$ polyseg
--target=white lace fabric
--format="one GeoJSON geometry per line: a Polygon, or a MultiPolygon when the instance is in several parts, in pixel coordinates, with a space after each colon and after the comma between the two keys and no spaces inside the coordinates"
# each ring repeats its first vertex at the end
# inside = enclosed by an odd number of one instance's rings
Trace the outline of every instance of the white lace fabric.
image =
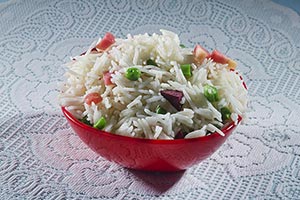
{"type": "Polygon", "coordinates": [[[300,199],[300,193],[300,44],[300,16],[291,10],[280,6],[270,1],[259,0],[241,1],[177,1],[173,0],[153,1],[124,0],[110,1],[67,0],[21,1],[11,0],[0,5],[0,179],[0,199],[175,199],[300,199]],[[213,156],[199,164],[183,172],[168,174],[148,173],[126,169],[108,161],[91,151],[70,128],[60,110],[57,100],[58,88],[57,83],[61,82],[65,70],[62,66],[70,57],[83,53],[92,41],[110,31],[118,37],[124,37],[129,33],[133,34],[149,32],[156,32],[161,28],[173,31],[179,34],[183,44],[190,47],[199,42],[210,51],[216,48],[238,62],[238,69],[242,73],[249,90],[250,100],[248,118],[213,156]]]}

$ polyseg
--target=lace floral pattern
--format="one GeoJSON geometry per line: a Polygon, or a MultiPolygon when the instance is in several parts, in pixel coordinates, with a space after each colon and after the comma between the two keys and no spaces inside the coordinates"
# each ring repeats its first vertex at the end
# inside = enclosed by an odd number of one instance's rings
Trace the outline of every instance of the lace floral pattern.
{"type": "Polygon", "coordinates": [[[300,103],[300,48],[299,44],[300,16],[290,10],[268,1],[259,0],[245,1],[187,1],[166,0],[160,1],[131,1],[127,0],[107,1],[68,0],[40,1],[10,1],[0,6],[1,17],[0,22],[0,161],[0,199],[92,199],[96,198],[111,199],[282,199],[298,199],[300,195],[300,127],[299,123],[300,103]],[[212,157],[184,172],[169,174],[146,173],[125,169],[98,156],[85,146],[70,128],[61,113],[56,99],[58,94],[57,85],[63,78],[64,68],[60,66],[68,60],[69,56],[80,54],[93,40],[109,31],[121,38],[130,33],[156,32],[162,28],[177,32],[185,46],[191,47],[196,43],[200,43],[210,51],[216,48],[236,60],[248,86],[250,95],[250,111],[247,120],[212,157]]]}

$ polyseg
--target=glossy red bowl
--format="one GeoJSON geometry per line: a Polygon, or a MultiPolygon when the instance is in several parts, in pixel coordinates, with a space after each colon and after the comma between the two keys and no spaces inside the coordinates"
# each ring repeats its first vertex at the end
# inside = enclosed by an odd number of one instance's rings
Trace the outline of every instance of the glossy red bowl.
{"type": "MultiPolygon", "coordinates": [[[[62,111],[73,129],[83,141],[85,143],[93,150],[100,155],[110,161],[115,162],[125,167],[135,169],[151,171],[177,171],[186,169],[198,163],[212,155],[225,141],[229,135],[233,132],[236,127],[233,122],[226,125],[222,128],[222,130],[226,136],[222,136],[216,133],[203,137],[188,139],[164,140],[143,139],[117,135],[99,130],[86,125],[75,118],[66,108],[62,107],[62,111]]],[[[241,116],[237,121],[241,122],[241,116]]]]}

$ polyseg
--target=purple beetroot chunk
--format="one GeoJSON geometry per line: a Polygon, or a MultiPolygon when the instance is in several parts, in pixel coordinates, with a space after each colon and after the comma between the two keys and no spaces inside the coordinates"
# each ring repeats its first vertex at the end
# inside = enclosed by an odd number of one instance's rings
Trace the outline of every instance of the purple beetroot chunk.
{"type": "Polygon", "coordinates": [[[184,134],[181,130],[177,132],[174,139],[183,139],[184,138],[186,134],[184,134]]]}
{"type": "Polygon", "coordinates": [[[182,110],[182,104],[180,103],[183,97],[183,92],[176,90],[163,90],[160,92],[163,97],[169,101],[171,105],[179,111],[182,110]]]}

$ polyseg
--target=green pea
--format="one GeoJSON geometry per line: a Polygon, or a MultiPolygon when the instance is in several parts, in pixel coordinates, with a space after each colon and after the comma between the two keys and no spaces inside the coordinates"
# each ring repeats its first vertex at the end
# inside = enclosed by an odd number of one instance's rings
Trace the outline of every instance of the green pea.
{"type": "Polygon", "coordinates": [[[129,68],[128,68],[125,73],[125,77],[130,80],[132,81],[136,81],[140,78],[141,74],[141,71],[137,68],[133,67],[129,68]]]}
{"type": "Polygon", "coordinates": [[[106,119],[103,117],[101,117],[94,125],[93,127],[101,130],[102,129],[106,126],[106,119]]]}
{"type": "Polygon", "coordinates": [[[227,107],[222,107],[220,111],[221,111],[222,116],[222,120],[225,121],[231,118],[231,112],[229,108],[227,107]]]}
{"type": "Polygon", "coordinates": [[[204,95],[207,99],[207,100],[211,102],[215,102],[219,100],[219,96],[217,88],[216,88],[213,86],[209,85],[205,85],[204,88],[204,95]]]}
{"type": "Polygon", "coordinates": [[[166,110],[159,105],[156,107],[156,113],[159,114],[165,114],[168,112],[166,110]]]}
{"type": "Polygon", "coordinates": [[[85,124],[91,126],[93,125],[89,122],[91,121],[88,121],[87,116],[87,115],[83,117],[80,121],[85,124]]]}
{"type": "Polygon", "coordinates": [[[178,45],[182,48],[186,48],[187,47],[183,44],[178,45]]]}
{"type": "Polygon", "coordinates": [[[191,72],[192,69],[191,64],[184,64],[180,66],[183,73],[186,78],[190,78],[192,75],[192,70],[191,72]]]}
{"type": "Polygon", "coordinates": [[[149,58],[146,62],[147,66],[148,65],[158,66],[156,62],[154,60],[150,59],[149,58]]]}

